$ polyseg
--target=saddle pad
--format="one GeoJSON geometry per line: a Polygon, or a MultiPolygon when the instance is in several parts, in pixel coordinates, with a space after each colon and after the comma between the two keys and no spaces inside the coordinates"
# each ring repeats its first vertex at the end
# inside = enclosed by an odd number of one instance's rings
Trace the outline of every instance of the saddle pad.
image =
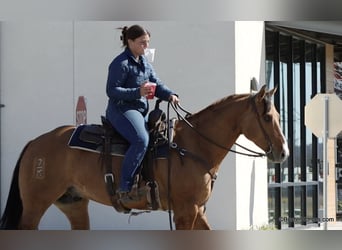
{"type": "MultiPolygon", "coordinates": [[[[102,144],[93,143],[88,141],[81,140],[80,137],[82,131],[88,126],[94,126],[92,125],[79,125],[74,131],[69,140],[68,145],[71,148],[79,149],[88,151],[93,152],[100,153],[104,150],[102,144]]],[[[111,154],[113,155],[120,156],[124,156],[128,148],[128,145],[120,144],[112,144],[111,147],[111,154]]]]}
{"type": "MultiPolygon", "coordinates": [[[[83,150],[98,153],[102,153],[103,149],[103,148],[102,144],[94,143],[87,141],[81,140],[80,137],[81,133],[85,128],[91,126],[95,126],[93,125],[81,125],[77,127],[76,128],[69,139],[68,146],[71,148],[83,150]]],[[[124,156],[129,146],[128,144],[118,144],[116,143],[111,145],[111,155],[118,156],[124,156]]],[[[154,150],[153,158],[167,158],[169,148],[167,144],[159,146],[154,150]]]]}

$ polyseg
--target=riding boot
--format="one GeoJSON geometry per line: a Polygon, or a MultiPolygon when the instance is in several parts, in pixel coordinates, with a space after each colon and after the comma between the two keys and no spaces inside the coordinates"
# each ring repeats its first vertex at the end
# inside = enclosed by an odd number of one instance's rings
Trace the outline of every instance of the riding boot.
{"type": "Polygon", "coordinates": [[[147,187],[145,186],[142,187],[137,189],[134,188],[130,191],[118,191],[118,202],[123,206],[129,208],[133,207],[135,205],[140,203],[147,195],[147,187]]]}

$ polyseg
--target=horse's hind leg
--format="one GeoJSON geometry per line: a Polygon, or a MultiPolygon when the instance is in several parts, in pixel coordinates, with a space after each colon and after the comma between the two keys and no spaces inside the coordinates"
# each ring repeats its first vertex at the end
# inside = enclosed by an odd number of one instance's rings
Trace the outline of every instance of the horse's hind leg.
{"type": "Polygon", "coordinates": [[[71,229],[74,230],[89,230],[90,226],[89,223],[89,219],[88,208],[89,200],[81,197],[79,196],[75,197],[70,197],[70,193],[66,193],[58,200],[54,203],[67,217],[71,225],[71,229]]]}
{"type": "Polygon", "coordinates": [[[27,201],[23,200],[23,210],[20,222],[19,227],[18,229],[25,230],[34,230],[38,229],[39,222],[46,211],[51,204],[52,203],[46,203],[42,201],[37,202],[27,201]]]}

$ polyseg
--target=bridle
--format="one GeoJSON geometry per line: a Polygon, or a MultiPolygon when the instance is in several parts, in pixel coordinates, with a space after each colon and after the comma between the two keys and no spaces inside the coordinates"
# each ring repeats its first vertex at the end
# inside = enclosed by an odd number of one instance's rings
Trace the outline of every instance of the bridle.
{"type": "Polygon", "coordinates": [[[256,95],[251,95],[249,100],[250,100],[253,111],[255,114],[257,118],[258,123],[269,146],[269,149],[264,153],[257,152],[239,144],[235,142],[234,144],[239,147],[249,152],[249,153],[240,152],[224,146],[216,142],[198,130],[191,124],[187,118],[191,115],[191,113],[182,107],[179,103],[177,104],[176,105],[170,102],[169,103],[177,115],[179,120],[183,120],[191,129],[203,138],[203,139],[221,149],[238,154],[251,157],[264,157],[271,153],[272,151],[272,144],[270,138],[262,124],[261,120],[261,116],[258,111],[256,105],[256,100],[255,102],[256,95]],[[179,112],[178,108],[186,114],[185,116],[183,115],[179,112]]]}
{"type": "MultiPolygon", "coordinates": [[[[273,148],[272,145],[270,138],[263,125],[262,124],[261,120],[261,116],[259,112],[258,111],[256,104],[256,95],[252,95],[250,98],[251,104],[252,107],[254,112],[256,115],[259,126],[262,131],[265,138],[268,144],[269,148],[266,152],[265,154],[266,156],[271,153],[272,153],[273,148]]],[[[266,113],[265,111],[263,115],[262,115],[264,120],[267,122],[268,119],[266,115],[266,113]]],[[[266,112],[267,110],[267,108],[265,107],[266,112]]],[[[266,106],[267,104],[264,105],[266,106]]]]}

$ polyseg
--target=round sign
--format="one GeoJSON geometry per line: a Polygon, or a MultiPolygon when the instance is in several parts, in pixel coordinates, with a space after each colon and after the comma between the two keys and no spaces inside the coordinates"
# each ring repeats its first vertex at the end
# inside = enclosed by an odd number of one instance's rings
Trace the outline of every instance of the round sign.
{"type": "Polygon", "coordinates": [[[310,128],[313,133],[318,137],[324,137],[325,109],[325,103],[327,99],[327,123],[328,137],[332,138],[336,137],[337,134],[342,131],[342,118],[341,114],[342,106],[342,102],[336,94],[317,94],[305,107],[305,125],[310,128]]]}

